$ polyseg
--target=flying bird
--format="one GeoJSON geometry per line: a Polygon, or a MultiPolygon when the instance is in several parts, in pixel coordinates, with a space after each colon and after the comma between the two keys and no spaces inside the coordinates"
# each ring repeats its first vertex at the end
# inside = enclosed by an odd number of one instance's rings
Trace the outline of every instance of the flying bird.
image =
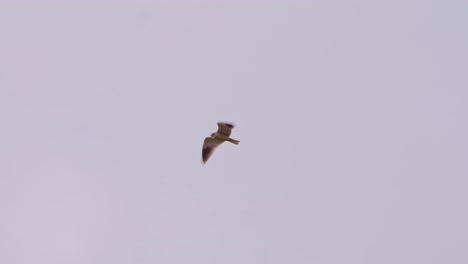
{"type": "Polygon", "coordinates": [[[210,137],[206,137],[203,144],[202,155],[202,160],[204,165],[211,156],[217,147],[226,141],[230,142],[236,145],[239,144],[240,141],[230,138],[230,136],[231,132],[234,127],[234,124],[221,122],[217,122],[218,128],[218,130],[210,135],[210,137]]]}

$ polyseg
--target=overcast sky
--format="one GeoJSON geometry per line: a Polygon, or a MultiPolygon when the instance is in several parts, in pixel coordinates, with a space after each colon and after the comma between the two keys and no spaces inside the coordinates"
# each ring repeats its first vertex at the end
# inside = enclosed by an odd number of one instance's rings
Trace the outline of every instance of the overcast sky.
{"type": "Polygon", "coordinates": [[[323,264],[468,263],[468,48],[467,4],[463,1],[373,1],[369,0],[295,1],[46,1],[0,1],[0,263],[11,264],[148,264],[152,263],[249,264],[323,264]],[[240,145],[226,143],[218,148],[205,166],[200,163],[203,139],[217,129],[217,121],[231,121],[237,125],[232,134],[240,145]]]}

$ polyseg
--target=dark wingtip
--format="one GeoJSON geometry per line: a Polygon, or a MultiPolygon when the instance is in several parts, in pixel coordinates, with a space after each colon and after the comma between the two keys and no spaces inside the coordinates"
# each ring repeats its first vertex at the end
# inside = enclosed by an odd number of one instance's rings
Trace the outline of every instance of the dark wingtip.
{"type": "Polygon", "coordinates": [[[220,121],[222,122],[218,122],[218,124],[223,124],[228,127],[230,128],[234,128],[235,126],[235,124],[234,123],[224,122],[220,121]]]}
{"type": "Polygon", "coordinates": [[[207,161],[209,157],[209,153],[211,152],[211,148],[203,148],[202,153],[202,162],[204,165],[207,161]]]}

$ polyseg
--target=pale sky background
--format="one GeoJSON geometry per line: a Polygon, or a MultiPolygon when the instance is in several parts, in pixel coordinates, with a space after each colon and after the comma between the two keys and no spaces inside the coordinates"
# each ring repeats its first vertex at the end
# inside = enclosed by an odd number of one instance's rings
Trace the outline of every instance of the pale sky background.
{"type": "Polygon", "coordinates": [[[139,264],[154,263],[253,264],[264,263],[321,264],[468,263],[468,5],[466,1],[356,1],[79,1],[0,1],[0,264],[139,264]],[[219,147],[205,166],[201,164],[202,139],[217,129],[216,121],[236,122],[232,137],[242,142],[237,146],[227,143],[219,147]]]}

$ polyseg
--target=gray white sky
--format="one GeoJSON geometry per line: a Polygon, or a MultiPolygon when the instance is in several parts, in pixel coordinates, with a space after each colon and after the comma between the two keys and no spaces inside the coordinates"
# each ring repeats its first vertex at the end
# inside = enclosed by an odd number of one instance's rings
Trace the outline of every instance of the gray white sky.
{"type": "Polygon", "coordinates": [[[321,264],[468,263],[468,124],[468,15],[465,1],[252,1],[0,1],[0,263],[21,264],[232,263],[314,263],[321,264]],[[219,147],[205,166],[200,163],[203,138],[215,131],[218,120],[236,122],[232,137],[242,142],[237,146],[227,143],[219,147]]]}

